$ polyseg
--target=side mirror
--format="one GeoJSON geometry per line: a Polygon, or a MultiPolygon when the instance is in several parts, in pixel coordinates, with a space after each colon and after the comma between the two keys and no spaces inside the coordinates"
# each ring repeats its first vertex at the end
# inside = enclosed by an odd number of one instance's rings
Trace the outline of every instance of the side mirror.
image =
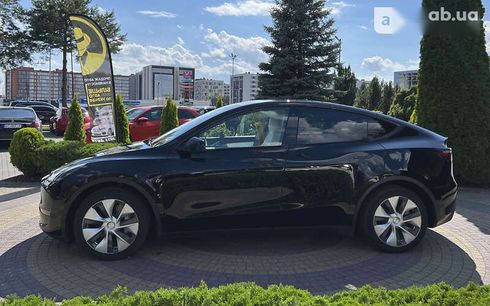
{"type": "Polygon", "coordinates": [[[140,124],[147,122],[148,122],[148,118],[146,117],[141,117],[137,119],[137,123],[140,124]]]}
{"type": "Polygon", "coordinates": [[[202,153],[206,151],[205,141],[203,139],[196,137],[192,137],[180,147],[178,151],[182,154],[188,155],[198,153],[202,153]]]}

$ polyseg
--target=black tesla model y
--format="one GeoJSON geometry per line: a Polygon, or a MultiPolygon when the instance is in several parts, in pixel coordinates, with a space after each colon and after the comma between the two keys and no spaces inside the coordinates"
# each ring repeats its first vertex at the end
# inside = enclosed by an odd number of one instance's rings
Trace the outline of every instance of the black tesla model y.
{"type": "Polygon", "coordinates": [[[457,185],[453,177],[451,149],[446,146],[446,138],[417,126],[377,113],[335,104],[306,101],[255,101],[229,105],[205,114],[155,139],[110,149],[93,157],[72,162],[54,171],[42,179],[40,210],[40,225],[43,231],[68,241],[74,239],[78,245],[101,259],[117,259],[125,257],[139,249],[149,234],[169,230],[259,226],[330,225],[347,227],[384,251],[399,252],[412,248],[423,238],[427,227],[435,227],[450,220],[454,214],[457,185]]]}

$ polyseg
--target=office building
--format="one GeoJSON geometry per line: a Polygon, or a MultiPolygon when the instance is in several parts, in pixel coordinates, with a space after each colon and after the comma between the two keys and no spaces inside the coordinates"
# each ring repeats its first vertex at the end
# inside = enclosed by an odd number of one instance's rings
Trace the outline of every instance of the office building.
{"type": "Polygon", "coordinates": [[[254,74],[249,72],[246,73],[231,75],[231,94],[230,92],[231,99],[231,103],[236,103],[250,100],[254,100],[258,93],[259,88],[258,79],[259,73],[254,74]]]}
{"type": "Polygon", "coordinates": [[[223,92],[224,90],[224,97],[228,97],[226,98],[230,99],[231,91],[231,85],[229,84],[224,83],[223,92]]]}
{"type": "MultiPolygon", "coordinates": [[[[6,99],[15,100],[57,100],[61,99],[62,80],[62,71],[57,69],[50,72],[46,70],[37,70],[31,67],[20,67],[5,71],[5,93],[6,99]]],[[[81,73],[73,73],[73,83],[72,80],[72,72],[67,72],[67,97],[70,98],[75,94],[80,99],[85,99],[86,97],[81,73]]],[[[115,75],[114,78],[116,93],[122,95],[124,100],[129,98],[129,76],[115,75]]]]}
{"type": "Polygon", "coordinates": [[[203,78],[201,79],[196,79],[195,82],[194,96],[194,100],[199,101],[210,101],[214,98],[219,96],[223,97],[225,96],[224,91],[224,81],[220,80],[207,79],[203,78]]]}
{"type": "Polygon", "coordinates": [[[130,76],[130,86],[135,89],[135,94],[131,94],[134,99],[153,100],[162,100],[168,97],[180,102],[194,99],[194,82],[195,68],[189,68],[176,67],[166,66],[150,65],[142,68],[142,70],[134,75],[130,76]]]}
{"type": "Polygon", "coordinates": [[[417,84],[417,80],[418,70],[410,70],[408,71],[398,71],[394,72],[394,83],[396,87],[397,85],[400,89],[404,89],[407,90],[416,85],[417,84]]]}

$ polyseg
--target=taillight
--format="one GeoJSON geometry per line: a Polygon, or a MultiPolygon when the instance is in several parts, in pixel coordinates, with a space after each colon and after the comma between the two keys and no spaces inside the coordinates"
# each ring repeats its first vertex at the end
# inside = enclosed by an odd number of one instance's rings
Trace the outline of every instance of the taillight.
{"type": "Polygon", "coordinates": [[[450,160],[452,159],[452,153],[451,149],[446,149],[444,150],[440,150],[437,152],[440,157],[445,159],[450,160]]]}

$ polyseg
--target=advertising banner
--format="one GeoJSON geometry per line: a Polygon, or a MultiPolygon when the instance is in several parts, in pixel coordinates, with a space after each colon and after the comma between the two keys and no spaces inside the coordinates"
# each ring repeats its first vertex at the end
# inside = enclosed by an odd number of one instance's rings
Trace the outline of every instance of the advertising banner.
{"type": "Polygon", "coordinates": [[[116,141],[115,128],[115,117],[114,113],[115,91],[111,58],[109,46],[105,35],[98,25],[91,19],[85,16],[77,15],[71,15],[69,18],[73,27],[74,35],[78,52],[78,60],[81,66],[81,73],[83,77],[87,100],[88,110],[92,119],[92,125],[91,134],[92,142],[105,142],[116,141]]]}

